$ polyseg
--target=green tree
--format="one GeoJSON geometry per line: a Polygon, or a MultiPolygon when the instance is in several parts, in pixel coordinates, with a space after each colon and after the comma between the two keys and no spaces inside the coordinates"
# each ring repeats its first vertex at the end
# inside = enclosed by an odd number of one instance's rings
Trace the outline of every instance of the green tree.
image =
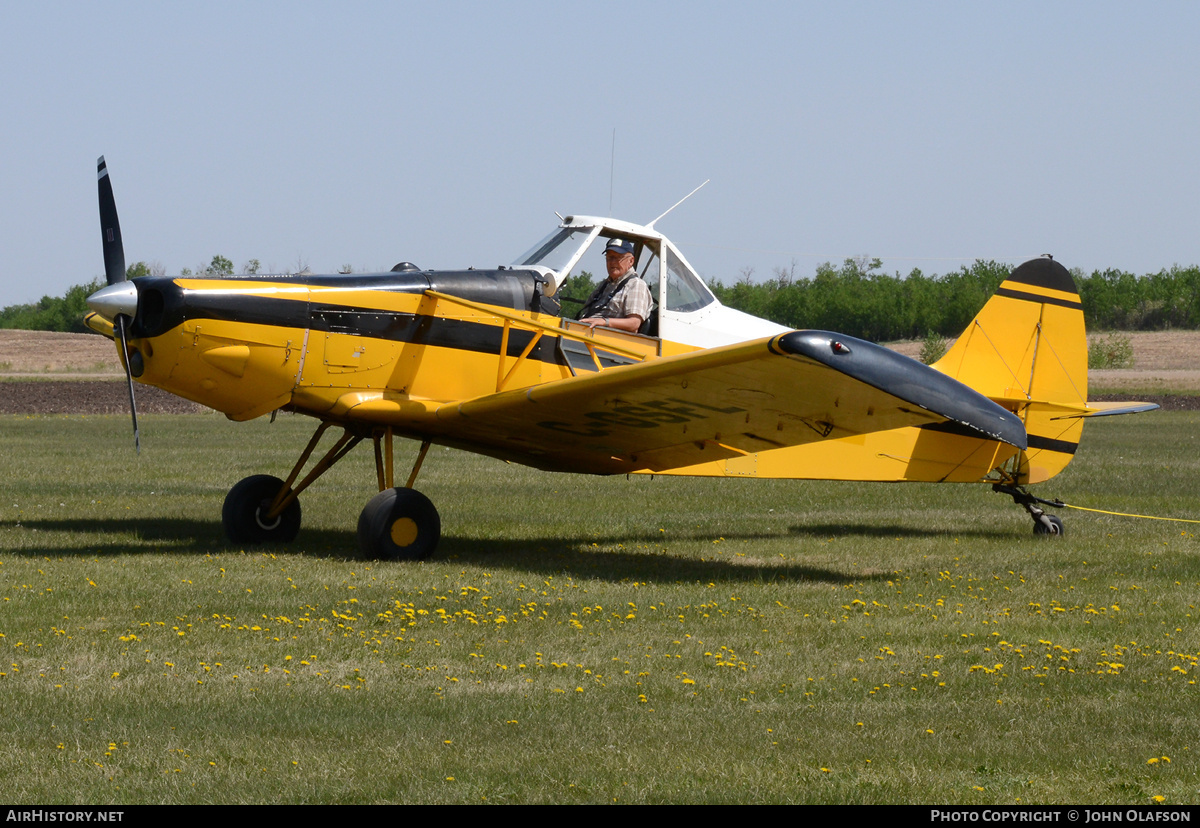
{"type": "Polygon", "coordinates": [[[68,332],[84,332],[88,330],[82,320],[88,309],[86,303],[87,297],[105,285],[98,277],[90,282],[70,287],[62,297],[45,296],[37,303],[10,306],[0,311],[0,328],[68,332]]]}
{"type": "Polygon", "coordinates": [[[151,267],[146,261],[138,261],[128,266],[126,270],[126,279],[132,279],[146,277],[152,275],[151,267]]]}
{"type": "Polygon", "coordinates": [[[210,264],[202,269],[203,275],[210,277],[220,277],[229,276],[234,273],[234,266],[232,261],[220,255],[214,255],[210,264]]]}
{"type": "Polygon", "coordinates": [[[590,296],[597,283],[590,271],[582,271],[575,275],[568,276],[559,287],[555,297],[562,303],[563,315],[573,317],[590,296]]]}

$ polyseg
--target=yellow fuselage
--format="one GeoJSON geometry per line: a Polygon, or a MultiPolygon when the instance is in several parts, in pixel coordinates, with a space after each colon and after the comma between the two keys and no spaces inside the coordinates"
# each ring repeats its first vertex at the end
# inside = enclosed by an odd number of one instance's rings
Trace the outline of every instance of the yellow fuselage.
{"type": "MultiPolygon", "coordinates": [[[[536,459],[449,430],[439,412],[490,395],[697,350],[691,346],[601,328],[593,331],[560,318],[529,275],[504,271],[440,273],[416,272],[362,276],[220,279],[153,279],[139,285],[139,307],[130,347],[140,353],[140,381],[216,409],[241,422],[281,408],[366,430],[385,425],[402,434],[539,466],[536,459]]],[[[1070,461],[1070,451],[1051,464],[1030,464],[1029,456],[1010,445],[947,429],[904,427],[733,456],[654,472],[685,475],[891,481],[977,481],[1003,479],[1029,483],[1053,475],[1070,461]]],[[[1003,388],[983,391],[1006,407],[1040,423],[1052,416],[1031,403],[1032,397],[1006,377],[1003,388]]],[[[950,352],[960,381],[977,388],[974,376],[996,369],[984,360],[974,368],[960,350],[950,352]]],[[[1078,420],[1055,432],[1078,441],[1078,420]]],[[[542,439],[570,439],[569,435],[546,433],[542,439]]],[[[1020,346],[1026,353],[1038,344],[1027,341],[1020,346]]]]}

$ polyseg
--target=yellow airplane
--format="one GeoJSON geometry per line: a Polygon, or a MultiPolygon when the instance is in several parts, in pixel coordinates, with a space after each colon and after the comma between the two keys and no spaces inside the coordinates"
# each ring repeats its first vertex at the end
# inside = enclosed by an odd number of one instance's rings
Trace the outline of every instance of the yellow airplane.
{"type": "Polygon", "coordinates": [[[224,530],[232,542],[290,542],[301,527],[299,494],[364,438],[373,441],[379,494],[367,503],[357,524],[360,547],[370,557],[417,560],[431,555],[441,537],[440,517],[429,499],[412,488],[431,444],[455,447],[550,471],[598,474],[647,473],[695,476],[990,483],[1029,511],[1037,534],[1062,534],[1062,522],[1023,486],[1048,480],[1071,462],[1087,416],[1149,410],[1154,405],[1087,402],[1087,350],[1080,299],[1068,270],[1047,256],[1018,266],[939,362],[929,367],[880,346],[833,332],[788,329],[720,305],[672,243],[653,226],[573,215],[511,265],[489,270],[429,271],[406,262],[377,274],[146,278],[126,282],[123,247],[110,179],[102,156],[98,163],[100,213],[108,285],[89,297],[89,327],[115,340],[128,378],[137,441],[133,378],[221,411],[237,422],[285,410],[316,418],[316,431],[285,479],[256,474],[233,485],[221,510],[224,530]],[[654,302],[638,333],[580,322],[562,314],[556,292],[565,279],[604,246],[630,252],[654,302]],[[392,447],[396,436],[421,441],[416,460],[402,486],[395,486],[392,447]],[[342,432],[302,477],[326,430],[342,432]]]}

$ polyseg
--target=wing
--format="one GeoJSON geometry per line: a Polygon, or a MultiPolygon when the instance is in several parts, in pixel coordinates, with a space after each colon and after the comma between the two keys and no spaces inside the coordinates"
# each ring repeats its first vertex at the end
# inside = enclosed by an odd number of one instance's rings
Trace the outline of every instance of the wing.
{"type": "MultiPolygon", "coordinates": [[[[966,386],[918,362],[869,342],[822,331],[797,331],[770,338],[689,353],[440,406],[415,421],[400,422],[410,407],[397,402],[393,423],[418,436],[544,469],[605,474],[676,468],[778,448],[908,426],[933,426],[1026,448],[1026,434],[1020,419],[966,386]]],[[[389,420],[379,400],[359,413],[376,421],[389,420]]]]}

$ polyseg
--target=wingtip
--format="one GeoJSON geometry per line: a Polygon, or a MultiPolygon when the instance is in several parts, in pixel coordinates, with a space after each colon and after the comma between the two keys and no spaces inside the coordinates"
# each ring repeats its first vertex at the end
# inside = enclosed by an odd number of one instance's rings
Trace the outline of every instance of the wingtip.
{"type": "Polygon", "coordinates": [[[929,367],[877,344],[827,331],[803,330],[779,335],[768,344],[774,352],[807,358],[825,365],[850,377],[958,424],[983,438],[996,440],[1023,450],[1027,448],[1027,433],[1023,423],[1016,415],[965,385],[929,367]]]}

